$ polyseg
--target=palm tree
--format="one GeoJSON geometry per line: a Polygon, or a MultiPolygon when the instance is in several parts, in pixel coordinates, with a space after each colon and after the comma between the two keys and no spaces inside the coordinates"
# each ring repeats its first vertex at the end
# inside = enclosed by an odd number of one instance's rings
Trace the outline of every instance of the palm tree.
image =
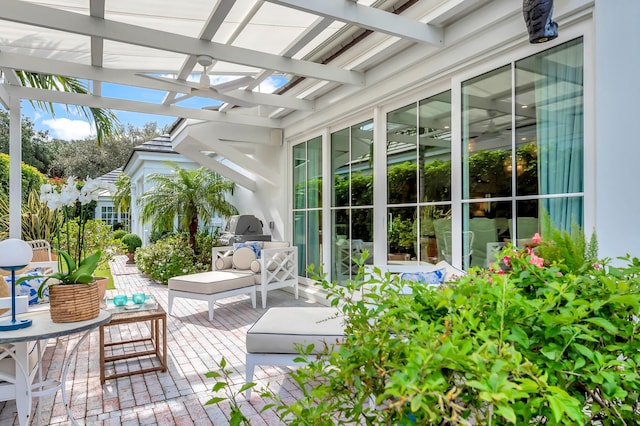
{"type": "MultiPolygon", "coordinates": [[[[88,94],[87,86],[78,79],[70,77],[38,73],[20,70],[15,70],[16,75],[20,82],[23,86],[48,90],[55,90],[81,94],[88,94]]],[[[106,138],[118,136],[121,132],[121,125],[117,117],[113,111],[109,109],[87,107],[85,106],[77,106],[78,110],[86,119],[95,123],[97,135],[97,142],[99,146],[106,138]]],[[[37,101],[30,100],[29,102],[35,107],[48,112],[53,116],[55,115],[53,104],[49,102],[37,101]]]]}
{"type": "Polygon", "coordinates": [[[123,173],[120,173],[116,179],[115,183],[116,191],[114,195],[114,207],[116,211],[125,212],[129,212],[131,205],[131,184],[130,177],[123,173]]]}
{"type": "Polygon", "coordinates": [[[173,169],[173,174],[167,175],[157,173],[149,175],[150,181],[155,184],[154,188],[141,195],[139,202],[141,209],[141,219],[145,222],[152,222],[153,231],[160,230],[173,229],[173,223],[178,217],[178,229],[189,231],[189,242],[194,251],[199,221],[209,222],[216,213],[224,217],[230,216],[237,213],[237,209],[224,198],[228,194],[233,194],[235,183],[221,177],[210,170],[203,167],[193,170],[184,170],[177,163],[169,162],[173,169]]]}

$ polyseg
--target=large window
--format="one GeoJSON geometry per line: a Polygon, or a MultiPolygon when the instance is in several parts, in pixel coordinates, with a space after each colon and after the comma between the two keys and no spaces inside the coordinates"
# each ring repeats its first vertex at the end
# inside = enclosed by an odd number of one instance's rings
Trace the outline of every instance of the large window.
{"type": "Polygon", "coordinates": [[[293,147],[293,202],[294,244],[298,247],[300,276],[307,276],[307,265],[312,265],[320,266],[322,262],[322,160],[322,137],[318,137],[293,147]]]}
{"type": "Polygon", "coordinates": [[[451,241],[451,95],[448,91],[393,111],[387,114],[387,177],[388,257],[390,262],[399,261],[424,261],[434,263],[441,259],[450,259],[449,251],[451,241]]]}
{"type": "Polygon", "coordinates": [[[471,243],[462,247],[467,265],[484,267],[494,260],[493,253],[506,242],[522,245],[541,229],[543,217],[548,216],[555,227],[568,230],[575,224],[583,226],[583,47],[580,39],[548,50],[467,81],[462,84],[463,121],[462,125],[463,217],[463,231],[472,233],[471,243]]]}
{"type": "Polygon", "coordinates": [[[332,195],[331,211],[333,260],[331,274],[332,278],[340,282],[352,278],[357,272],[353,259],[359,258],[365,248],[369,253],[369,259],[373,259],[373,180],[372,167],[373,121],[369,120],[331,134],[331,159],[332,183],[331,187],[332,195]]]}
{"type": "Polygon", "coordinates": [[[386,159],[373,162],[373,119],[331,133],[326,166],[330,206],[321,206],[321,137],[294,146],[293,194],[295,243],[301,247],[301,272],[311,263],[320,264],[321,242],[320,225],[323,213],[330,216],[331,228],[325,234],[324,243],[329,245],[331,279],[341,282],[356,274],[353,260],[367,248],[373,260],[374,210],[379,224],[386,218],[388,246],[374,248],[387,251],[388,262],[434,263],[444,259],[463,267],[486,266],[495,259],[495,254],[507,243],[525,245],[536,232],[542,232],[545,220],[558,229],[570,230],[573,225],[583,226],[584,170],[583,39],[577,39],[496,69],[460,83],[461,103],[452,102],[450,90],[389,111],[386,115],[386,134],[376,139],[385,144],[386,159]],[[373,206],[373,163],[386,167],[380,173],[386,175],[387,200],[373,206]],[[452,122],[452,105],[461,105],[460,122],[452,122]],[[453,146],[452,134],[462,136],[458,139],[453,146]]]}

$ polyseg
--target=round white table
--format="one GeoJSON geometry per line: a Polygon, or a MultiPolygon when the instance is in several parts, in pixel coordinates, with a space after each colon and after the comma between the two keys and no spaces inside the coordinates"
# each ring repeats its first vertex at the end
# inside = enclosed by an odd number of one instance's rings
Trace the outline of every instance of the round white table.
{"type": "MultiPolygon", "coordinates": [[[[62,390],[62,396],[70,421],[74,424],[78,424],[72,414],[70,406],[67,400],[65,381],[68,368],[70,363],[82,342],[86,339],[92,330],[110,321],[112,315],[109,311],[101,310],[98,316],[90,320],[66,323],[55,323],[51,321],[49,310],[43,310],[17,315],[17,318],[27,318],[32,320],[32,326],[22,329],[0,332],[0,350],[8,354],[16,362],[15,377],[16,402],[19,425],[28,425],[30,421],[32,397],[38,397],[62,390]],[[31,384],[30,376],[32,369],[29,365],[29,345],[47,339],[71,335],[77,333],[84,333],[78,341],[65,361],[59,380],[42,381],[31,384]]],[[[38,363],[41,363],[40,350],[38,346],[38,363]]]]}

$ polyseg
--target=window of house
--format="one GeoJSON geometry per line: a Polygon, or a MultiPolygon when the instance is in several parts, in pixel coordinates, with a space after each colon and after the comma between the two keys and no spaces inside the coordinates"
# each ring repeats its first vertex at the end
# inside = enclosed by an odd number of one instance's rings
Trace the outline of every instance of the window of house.
{"type": "Polygon", "coordinates": [[[449,255],[445,238],[451,239],[451,91],[445,92],[387,113],[387,196],[388,258],[389,262],[400,261],[424,261],[434,263],[444,258],[451,260],[449,255]]]}
{"type": "Polygon", "coordinates": [[[104,223],[110,226],[114,225],[115,217],[115,213],[114,206],[102,206],[101,209],[101,218],[104,223]]]}
{"type": "Polygon", "coordinates": [[[499,244],[506,242],[522,245],[541,229],[543,218],[548,217],[552,225],[560,229],[570,230],[573,224],[583,226],[583,141],[583,47],[580,38],[492,71],[462,83],[462,134],[463,230],[473,232],[473,242],[462,249],[467,259],[465,266],[487,266],[499,244]]]}
{"type": "Polygon", "coordinates": [[[373,120],[369,120],[338,131],[331,134],[330,156],[331,166],[331,239],[333,261],[331,265],[331,277],[339,283],[356,276],[358,270],[352,259],[360,258],[364,249],[369,252],[368,260],[373,258],[373,169],[372,160],[373,138],[373,120]]]}
{"type": "Polygon", "coordinates": [[[299,275],[308,277],[307,265],[321,266],[322,262],[322,137],[317,137],[293,147],[293,221],[294,243],[298,248],[299,275]]]}

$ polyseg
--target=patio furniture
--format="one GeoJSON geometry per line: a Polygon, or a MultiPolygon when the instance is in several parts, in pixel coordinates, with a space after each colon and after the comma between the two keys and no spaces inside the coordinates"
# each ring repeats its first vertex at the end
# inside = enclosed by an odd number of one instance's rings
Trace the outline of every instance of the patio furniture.
{"type": "Polygon", "coordinates": [[[256,288],[255,284],[254,273],[243,271],[215,271],[192,274],[170,278],[168,282],[168,312],[171,316],[173,306],[174,298],[182,298],[208,301],[209,320],[213,322],[214,312],[214,305],[216,300],[244,294],[248,294],[251,298],[253,308],[256,308],[256,288]]]}
{"type": "Polygon", "coordinates": [[[295,299],[298,299],[298,277],[297,246],[290,247],[288,242],[259,241],[240,243],[233,246],[214,247],[212,251],[212,271],[169,278],[168,312],[171,316],[174,298],[184,298],[208,301],[209,311],[209,320],[213,320],[214,304],[216,300],[243,294],[251,295],[252,304],[255,309],[256,291],[260,291],[262,298],[262,307],[266,309],[267,291],[288,287],[293,287],[295,299]]]}
{"type": "MultiPolygon", "coordinates": [[[[64,323],[52,323],[48,310],[39,310],[20,314],[19,318],[32,319],[32,326],[23,329],[0,332],[0,351],[7,353],[12,353],[13,363],[8,365],[7,377],[3,375],[5,381],[8,377],[14,386],[16,403],[18,414],[18,422],[21,426],[29,424],[33,396],[38,397],[51,394],[61,390],[63,402],[67,409],[67,413],[72,424],[78,424],[73,416],[66,390],[66,378],[70,363],[78,349],[89,335],[92,330],[105,323],[111,319],[111,313],[101,309],[98,317],[84,321],[64,323]],[[40,350],[34,348],[34,342],[54,338],[71,335],[77,333],[84,333],[76,343],[69,356],[64,361],[60,379],[34,382],[34,369],[41,363],[40,350]]],[[[9,361],[7,358],[1,361],[9,361]]]]}
{"type": "Polygon", "coordinates": [[[233,246],[217,247],[213,248],[212,260],[214,264],[213,269],[223,272],[251,270],[256,286],[256,290],[261,292],[262,308],[266,309],[267,291],[288,287],[293,288],[295,298],[298,299],[298,248],[290,245],[288,241],[249,241],[244,243],[234,244],[233,246]],[[253,247],[255,256],[248,253],[248,245],[253,247]],[[247,268],[247,262],[250,258],[249,265],[247,268]],[[240,260],[236,261],[237,256],[240,260]]]}
{"type": "Polygon", "coordinates": [[[103,385],[107,379],[113,379],[156,371],[166,372],[167,368],[166,311],[157,303],[150,309],[141,308],[132,311],[122,310],[114,311],[110,322],[100,326],[99,333],[100,339],[100,380],[103,385]],[[140,337],[133,339],[117,341],[105,342],[105,327],[116,327],[120,325],[147,322],[149,322],[149,337],[140,337]],[[105,371],[106,363],[126,360],[132,358],[155,359],[156,365],[144,367],[148,363],[140,363],[142,368],[131,370],[130,368],[126,371],[107,375],[105,371]],[[134,349],[106,356],[105,352],[107,348],[117,346],[124,347],[129,344],[133,344],[134,349]],[[144,346],[139,345],[144,342],[144,346]]]}
{"type": "Polygon", "coordinates": [[[473,238],[472,249],[473,255],[470,261],[470,266],[478,266],[483,268],[488,266],[488,261],[487,244],[498,242],[498,232],[496,220],[491,218],[471,218],[469,221],[469,229],[473,234],[473,238]]]}
{"type": "MultiPolygon", "coordinates": [[[[299,347],[306,347],[313,344],[312,354],[320,353],[328,346],[339,344],[344,337],[344,325],[338,309],[331,307],[275,307],[268,310],[251,326],[246,335],[246,379],[247,383],[252,381],[256,365],[287,366],[294,366],[296,358],[300,357],[299,347]]],[[[247,389],[245,398],[250,399],[251,389],[247,389]]]]}

